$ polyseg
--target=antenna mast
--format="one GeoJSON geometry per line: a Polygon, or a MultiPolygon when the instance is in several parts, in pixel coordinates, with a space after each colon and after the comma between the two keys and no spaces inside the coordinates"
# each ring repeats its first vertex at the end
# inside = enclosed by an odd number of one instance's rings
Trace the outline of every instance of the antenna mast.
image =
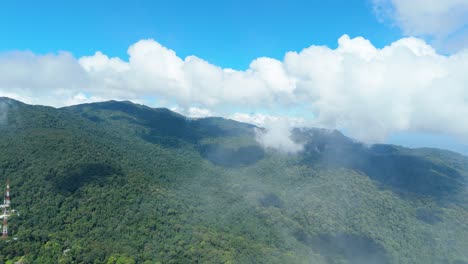
{"type": "Polygon", "coordinates": [[[4,202],[1,206],[0,204],[0,208],[3,208],[3,213],[4,214],[0,215],[0,218],[4,218],[3,219],[2,238],[6,239],[8,236],[8,218],[11,214],[10,203],[11,202],[10,198],[10,194],[9,179],[7,179],[5,196],[4,197],[4,202]]]}

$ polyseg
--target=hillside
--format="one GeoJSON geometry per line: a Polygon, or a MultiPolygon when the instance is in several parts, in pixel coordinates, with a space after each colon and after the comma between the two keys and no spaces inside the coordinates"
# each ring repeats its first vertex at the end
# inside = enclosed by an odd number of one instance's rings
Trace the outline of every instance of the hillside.
{"type": "Polygon", "coordinates": [[[262,148],[255,140],[255,126],[221,118],[190,119],[166,109],[156,109],[127,102],[110,101],[57,109],[49,107],[28,105],[6,98],[0,98],[0,183],[11,180],[12,205],[20,214],[8,220],[12,239],[0,242],[0,263],[22,260],[26,263],[357,263],[468,263],[468,158],[453,152],[435,149],[411,149],[390,145],[367,146],[349,139],[339,132],[319,129],[295,129],[294,139],[305,144],[304,152],[288,154],[262,148]]]}

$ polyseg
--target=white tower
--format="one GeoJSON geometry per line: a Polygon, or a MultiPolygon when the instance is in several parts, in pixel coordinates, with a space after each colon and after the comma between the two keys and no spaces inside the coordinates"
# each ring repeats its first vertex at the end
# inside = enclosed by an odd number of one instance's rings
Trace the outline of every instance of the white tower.
{"type": "Polygon", "coordinates": [[[10,196],[9,179],[7,179],[5,196],[4,197],[4,202],[1,206],[0,204],[0,208],[3,208],[3,213],[0,217],[1,218],[3,218],[2,229],[2,238],[7,238],[8,236],[8,218],[10,215],[10,196]]]}

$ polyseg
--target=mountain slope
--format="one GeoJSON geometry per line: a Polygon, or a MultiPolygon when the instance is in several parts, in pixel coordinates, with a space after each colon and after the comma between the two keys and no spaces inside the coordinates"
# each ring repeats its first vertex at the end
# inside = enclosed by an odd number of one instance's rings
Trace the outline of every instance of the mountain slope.
{"type": "Polygon", "coordinates": [[[19,260],[41,263],[136,263],[189,263],[193,262],[210,263],[464,263],[468,261],[468,219],[466,187],[468,159],[455,153],[431,149],[410,149],[386,145],[368,147],[350,140],[338,132],[315,129],[297,129],[294,137],[305,144],[305,151],[294,156],[262,148],[256,143],[254,126],[220,118],[190,119],[165,109],[155,109],[126,102],[107,102],[82,105],[59,109],[28,105],[8,99],[1,98],[5,115],[0,126],[0,181],[11,178],[13,207],[21,214],[10,219],[11,235],[19,239],[0,242],[0,260],[19,260]]]}

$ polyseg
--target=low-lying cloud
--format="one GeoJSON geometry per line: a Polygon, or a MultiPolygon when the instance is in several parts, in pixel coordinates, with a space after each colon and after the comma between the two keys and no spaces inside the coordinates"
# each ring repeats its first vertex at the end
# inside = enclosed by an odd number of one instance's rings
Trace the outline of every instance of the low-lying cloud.
{"type": "Polygon", "coordinates": [[[312,124],[325,127],[342,129],[355,138],[368,142],[381,142],[391,133],[404,131],[442,133],[453,135],[468,140],[468,124],[463,118],[468,115],[468,74],[468,49],[448,56],[439,54],[423,40],[416,38],[403,38],[379,50],[363,37],[351,38],[345,34],[338,41],[338,46],[335,50],[324,46],[311,46],[299,52],[287,52],[282,60],[262,57],[252,61],[248,69],[242,71],[218,67],[196,56],[181,58],[173,51],[152,40],[141,40],[128,48],[129,60],[125,61],[119,58],[110,58],[101,52],[77,59],[65,52],[55,54],[39,55],[28,52],[16,52],[0,54],[0,94],[27,102],[58,106],[110,99],[125,99],[143,101],[147,97],[173,102],[182,109],[187,109],[195,116],[206,116],[216,112],[228,117],[234,114],[226,109],[259,109],[267,112],[272,109],[277,113],[292,106],[301,105],[304,112],[314,117],[312,124]]]}
{"type": "Polygon", "coordinates": [[[278,118],[267,120],[264,124],[265,128],[263,130],[259,129],[256,130],[256,139],[264,148],[268,149],[272,149],[280,151],[287,153],[295,153],[300,151],[303,149],[303,145],[293,141],[291,137],[292,135],[292,129],[293,125],[287,119],[283,118],[278,118]]]}

